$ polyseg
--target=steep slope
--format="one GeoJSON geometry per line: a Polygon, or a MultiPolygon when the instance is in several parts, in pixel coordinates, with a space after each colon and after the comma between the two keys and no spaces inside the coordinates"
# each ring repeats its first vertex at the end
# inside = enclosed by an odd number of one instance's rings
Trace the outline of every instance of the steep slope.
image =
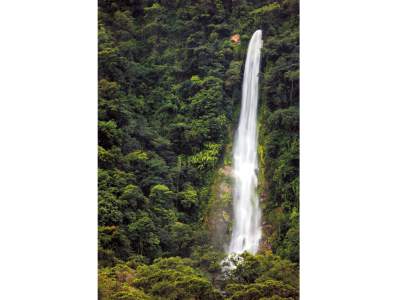
{"type": "Polygon", "coordinates": [[[99,275],[99,293],[101,299],[158,299],[162,294],[164,299],[216,299],[220,298],[245,299],[256,289],[258,297],[271,297],[274,293],[282,298],[297,298],[298,258],[298,62],[298,1],[163,1],[99,0],[99,275]],[[221,281],[219,274],[224,245],[230,229],[230,204],[229,171],[232,135],[238,118],[244,58],[250,34],[259,28],[263,30],[264,43],[261,68],[259,122],[260,193],[263,207],[263,250],[258,256],[244,255],[244,263],[235,273],[221,281]],[[151,286],[144,285],[150,273],[159,284],[151,286]],[[240,41],[230,38],[239,33],[240,41]],[[186,291],[182,286],[191,286],[186,291]]]}

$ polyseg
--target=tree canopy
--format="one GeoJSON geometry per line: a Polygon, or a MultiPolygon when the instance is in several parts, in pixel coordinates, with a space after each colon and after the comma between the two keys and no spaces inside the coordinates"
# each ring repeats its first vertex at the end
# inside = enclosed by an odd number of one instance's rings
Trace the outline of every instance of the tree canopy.
{"type": "Polygon", "coordinates": [[[99,0],[98,25],[98,167],[98,217],[99,299],[298,299],[299,228],[299,33],[298,0],[215,0],[195,1],[165,0],[99,0]],[[260,192],[263,211],[263,245],[260,253],[255,256],[246,253],[234,272],[226,277],[222,276],[220,263],[224,256],[224,244],[213,245],[207,224],[210,200],[214,192],[212,186],[218,176],[218,168],[225,162],[239,114],[244,63],[248,42],[253,32],[258,29],[263,30],[263,43],[260,79],[259,124],[260,192]],[[231,41],[231,36],[238,34],[241,41],[231,41]]]}

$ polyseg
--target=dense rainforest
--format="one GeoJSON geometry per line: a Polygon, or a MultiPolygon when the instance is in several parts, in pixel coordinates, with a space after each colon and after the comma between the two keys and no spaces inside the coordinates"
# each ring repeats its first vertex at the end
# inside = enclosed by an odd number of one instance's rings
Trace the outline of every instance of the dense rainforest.
{"type": "Polygon", "coordinates": [[[98,25],[99,96],[98,123],[98,260],[99,268],[98,279],[99,299],[265,299],[299,299],[299,13],[298,0],[271,1],[267,0],[99,0],[98,25]],[[229,182],[225,175],[231,163],[232,138],[238,121],[244,64],[248,42],[253,32],[262,28],[263,36],[258,124],[259,132],[259,191],[263,213],[263,238],[259,253],[255,255],[244,253],[233,262],[238,266],[230,272],[222,272],[221,265],[231,228],[231,197],[221,195],[221,182],[229,182]]]}

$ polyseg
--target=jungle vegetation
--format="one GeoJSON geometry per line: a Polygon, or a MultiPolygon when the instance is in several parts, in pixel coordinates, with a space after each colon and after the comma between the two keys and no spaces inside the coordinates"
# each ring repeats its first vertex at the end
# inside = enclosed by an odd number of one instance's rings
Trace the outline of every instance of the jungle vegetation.
{"type": "Polygon", "coordinates": [[[275,299],[298,299],[299,291],[299,40],[299,0],[186,0],[99,0],[98,23],[98,168],[98,231],[99,299],[275,299]],[[207,209],[212,193],[211,186],[216,177],[237,121],[241,95],[241,84],[247,45],[253,31],[263,29],[263,43],[260,81],[259,136],[261,168],[266,180],[260,184],[262,197],[264,246],[256,256],[245,252],[237,262],[237,268],[226,276],[222,276],[220,262],[224,255],[223,245],[211,244],[207,223],[207,209]],[[240,42],[231,41],[231,36],[240,34],[240,42]]]}

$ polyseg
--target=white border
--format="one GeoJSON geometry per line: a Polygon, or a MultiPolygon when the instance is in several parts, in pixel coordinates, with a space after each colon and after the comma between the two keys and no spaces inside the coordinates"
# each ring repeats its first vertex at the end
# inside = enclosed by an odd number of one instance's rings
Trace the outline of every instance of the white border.
{"type": "MultiPolygon", "coordinates": [[[[397,299],[399,260],[399,205],[398,172],[400,165],[399,124],[400,100],[398,83],[400,64],[398,1],[319,1],[301,0],[301,298],[305,300],[370,299],[397,299]]],[[[96,45],[97,1],[18,0],[0,2],[0,113],[0,231],[0,299],[97,299],[96,278],[96,99],[96,45]]]]}
{"type": "Polygon", "coordinates": [[[96,200],[97,64],[97,1],[81,1],[77,0],[63,1],[20,1],[0,1],[0,93],[0,177],[1,186],[0,191],[0,299],[97,299],[96,253],[97,211],[96,200]]]}
{"type": "Polygon", "coordinates": [[[400,66],[399,11],[400,5],[399,1],[317,1],[301,0],[301,208],[301,296],[303,300],[322,299],[326,300],[349,299],[400,299],[398,290],[400,262],[399,224],[400,196],[399,190],[400,150],[399,125],[400,115],[399,74],[400,66]]]}

